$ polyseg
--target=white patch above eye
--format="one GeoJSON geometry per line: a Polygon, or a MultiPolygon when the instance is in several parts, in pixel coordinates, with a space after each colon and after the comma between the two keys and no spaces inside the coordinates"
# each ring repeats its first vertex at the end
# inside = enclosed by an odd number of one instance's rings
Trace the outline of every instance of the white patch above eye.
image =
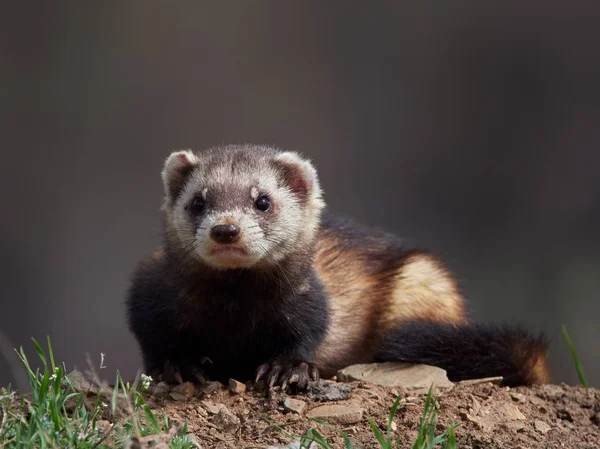
{"type": "Polygon", "coordinates": [[[250,191],[251,197],[254,201],[255,200],[257,199],[259,194],[259,190],[255,187],[252,187],[250,191]]]}
{"type": "Polygon", "coordinates": [[[203,199],[206,200],[208,188],[204,188],[201,193],[203,199]]]}

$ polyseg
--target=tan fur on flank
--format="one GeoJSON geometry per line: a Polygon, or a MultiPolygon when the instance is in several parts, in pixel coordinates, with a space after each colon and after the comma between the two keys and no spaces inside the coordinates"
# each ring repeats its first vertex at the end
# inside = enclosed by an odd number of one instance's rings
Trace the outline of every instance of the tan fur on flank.
{"type": "Polygon", "coordinates": [[[466,321],[464,306],[464,301],[456,286],[454,279],[441,265],[437,260],[430,255],[422,254],[416,254],[408,259],[393,280],[394,287],[390,299],[389,308],[382,318],[386,326],[398,325],[402,321],[418,319],[427,319],[431,321],[451,323],[460,323],[466,321]]]}

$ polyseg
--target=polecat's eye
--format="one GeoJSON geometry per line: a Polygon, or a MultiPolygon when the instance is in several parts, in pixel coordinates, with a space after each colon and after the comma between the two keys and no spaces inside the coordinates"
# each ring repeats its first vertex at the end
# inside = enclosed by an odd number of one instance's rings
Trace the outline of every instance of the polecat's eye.
{"type": "Polygon", "coordinates": [[[189,208],[191,212],[196,214],[202,212],[205,206],[205,202],[203,198],[200,196],[196,196],[191,202],[189,205],[189,208]]]}
{"type": "Polygon", "coordinates": [[[269,199],[265,196],[260,196],[255,202],[255,207],[259,210],[265,212],[269,210],[271,206],[271,203],[269,199]]]}

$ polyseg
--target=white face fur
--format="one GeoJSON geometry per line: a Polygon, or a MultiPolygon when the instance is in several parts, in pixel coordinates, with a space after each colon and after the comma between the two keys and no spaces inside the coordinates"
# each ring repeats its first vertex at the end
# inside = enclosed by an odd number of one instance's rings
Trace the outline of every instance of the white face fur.
{"type": "Polygon", "coordinates": [[[311,163],[293,152],[281,152],[265,147],[231,146],[196,154],[188,150],[174,152],[167,158],[162,174],[166,194],[165,209],[167,216],[167,230],[171,242],[175,240],[180,250],[214,268],[227,269],[263,267],[277,264],[292,252],[301,249],[312,242],[319,224],[320,214],[324,205],[316,172],[311,163]]]}

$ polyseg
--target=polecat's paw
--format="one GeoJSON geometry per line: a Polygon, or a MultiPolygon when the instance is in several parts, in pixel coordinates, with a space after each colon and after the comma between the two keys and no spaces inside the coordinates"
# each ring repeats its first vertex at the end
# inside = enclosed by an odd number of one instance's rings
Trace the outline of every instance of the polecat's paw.
{"type": "Polygon", "coordinates": [[[286,390],[289,386],[293,386],[299,390],[306,390],[309,380],[318,380],[319,376],[317,368],[306,362],[295,362],[278,359],[272,362],[263,364],[258,368],[255,382],[258,382],[265,377],[268,388],[270,389],[277,385],[281,386],[282,390],[286,390]]]}
{"type": "MultiPolygon", "coordinates": [[[[157,379],[168,384],[180,384],[184,382],[190,382],[201,385],[205,385],[206,381],[203,370],[199,367],[195,365],[180,364],[167,360],[164,364],[163,368],[156,375],[155,373],[157,379]]],[[[204,361],[199,362],[204,364],[204,361]]]]}

